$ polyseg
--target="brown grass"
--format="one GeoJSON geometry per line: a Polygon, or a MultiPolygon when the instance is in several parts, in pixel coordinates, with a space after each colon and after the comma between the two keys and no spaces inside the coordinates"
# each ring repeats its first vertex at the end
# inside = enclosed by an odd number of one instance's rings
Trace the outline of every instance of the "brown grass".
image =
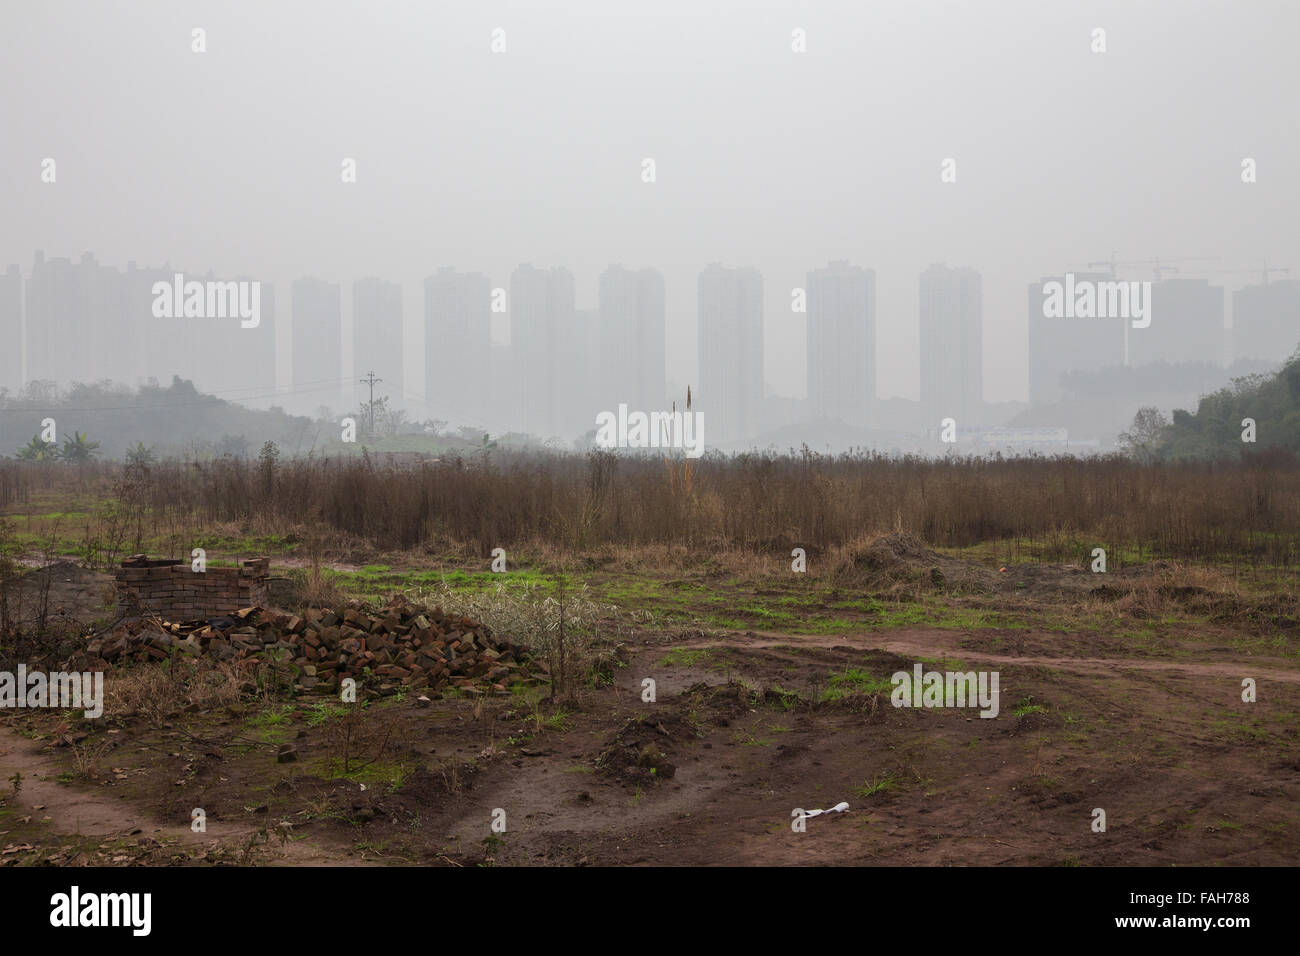
{"type": "Polygon", "coordinates": [[[230,706],[241,700],[241,694],[251,689],[251,683],[239,677],[230,665],[214,662],[204,657],[175,661],[169,666],[145,665],[115,668],[108,673],[105,695],[105,718],[141,717],[156,727],[183,711],[191,710],[206,712],[230,706]]]}
{"type": "MultiPolygon", "coordinates": [[[[162,462],[130,484],[130,540],[141,531],[187,544],[193,529],[226,526],[281,534],[315,528],[330,541],[357,540],[382,551],[457,549],[485,558],[494,547],[546,546],[589,554],[607,548],[681,547],[691,552],[788,550],[795,545],[823,552],[884,531],[907,532],[935,547],[965,547],[988,542],[1013,542],[1047,560],[1077,556],[1077,538],[1086,536],[1112,549],[1139,548],[1145,558],[1211,562],[1230,555],[1250,563],[1293,565],[1300,533],[1300,470],[1292,460],[1260,456],[1237,462],[1141,464],[1123,457],[930,460],[863,455],[828,457],[806,452],[790,455],[756,454],[695,461],[689,487],[657,457],[499,453],[487,459],[445,459],[409,469],[389,468],[364,459],[290,460],[268,465],[226,458],[201,465],[162,462]]],[[[64,473],[16,462],[0,463],[0,486],[19,498],[29,489],[67,483],[67,493],[126,486],[109,465],[64,473]]]]}

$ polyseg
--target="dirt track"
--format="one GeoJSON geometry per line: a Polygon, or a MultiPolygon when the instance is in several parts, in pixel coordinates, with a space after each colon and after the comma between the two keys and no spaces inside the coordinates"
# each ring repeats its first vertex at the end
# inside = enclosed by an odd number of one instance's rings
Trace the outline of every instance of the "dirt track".
{"type": "Polygon", "coordinates": [[[904,656],[933,658],[950,654],[969,664],[986,664],[1021,667],[1039,666],[1086,675],[1111,674],[1117,670],[1166,672],[1172,675],[1218,679],[1245,677],[1300,685],[1300,661],[1260,657],[1261,666],[1245,666],[1238,660],[1227,662],[1176,661],[1145,658],[1101,657],[1053,657],[1030,654],[993,654],[971,649],[961,643],[961,632],[949,630],[900,630],[882,633],[842,634],[830,637],[800,635],[795,636],[755,631],[735,635],[721,644],[716,640],[701,640],[673,643],[674,647],[689,649],[721,646],[753,650],[766,650],[783,647],[878,650],[904,656]]]}
{"type": "MultiPolygon", "coordinates": [[[[104,847],[121,862],[139,862],[158,854],[201,858],[206,854],[248,862],[323,865],[353,861],[345,854],[298,842],[278,840],[278,834],[262,840],[256,827],[226,828],[220,840],[187,827],[160,822],[145,807],[99,788],[61,784],[58,778],[66,772],[66,761],[17,734],[12,728],[0,726],[0,770],[10,783],[15,773],[22,775],[19,795],[6,800],[12,816],[20,821],[25,814],[56,838],[72,838],[82,844],[104,847]]],[[[0,848],[16,846],[0,825],[0,848]]]]}
{"type": "MultiPolygon", "coordinates": [[[[397,789],[318,780],[297,764],[277,765],[271,756],[219,748],[209,755],[190,752],[164,733],[135,728],[114,764],[130,768],[130,782],[55,784],[62,758],[36,754],[8,729],[0,739],[0,770],[24,773],[21,805],[43,804],[54,832],[112,835],[144,827],[145,835],[191,843],[185,807],[204,805],[212,815],[207,839],[238,846],[255,828],[246,810],[275,793],[274,817],[294,820],[294,840],[261,853],[259,862],[315,862],[706,865],[711,864],[1293,864],[1300,860],[1300,742],[1296,738],[1300,661],[1256,656],[1242,664],[1231,650],[1197,645],[1174,658],[1091,654],[1048,633],[908,629],[818,638],[749,631],[708,638],[653,634],[635,642],[614,686],[588,692],[559,728],[538,729],[510,700],[493,701],[476,717],[469,701],[446,700],[422,710],[409,701],[386,710],[398,758],[420,767],[397,789]],[[1001,714],[982,720],[971,710],[894,709],[886,695],[815,704],[833,675],[854,667],[883,679],[923,658],[936,670],[951,662],[1001,675],[1001,714]],[[808,820],[805,833],[791,832],[792,810],[830,807],[844,799],[850,811],[808,820]],[[653,746],[662,775],[634,765],[636,754],[653,746]],[[1258,680],[1259,702],[1240,701],[1242,677],[1258,680]],[[490,821],[494,810],[506,810],[507,831],[492,835],[490,821]],[[640,701],[645,676],[657,681],[657,702],[640,701]],[[1107,811],[1107,832],[1092,832],[1094,807],[1107,811]],[[183,786],[174,786],[182,763],[195,769],[183,786]],[[997,641],[1014,645],[1010,654],[981,649],[997,641]],[[334,808],[328,814],[306,812],[320,800],[334,808]]],[[[306,761],[329,752],[329,740],[294,716],[289,728],[306,761]]]]}

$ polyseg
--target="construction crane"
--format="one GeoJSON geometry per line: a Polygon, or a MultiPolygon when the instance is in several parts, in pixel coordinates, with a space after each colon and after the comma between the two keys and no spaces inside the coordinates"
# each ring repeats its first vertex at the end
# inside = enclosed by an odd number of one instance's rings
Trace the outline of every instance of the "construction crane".
{"type": "Polygon", "coordinates": [[[1131,261],[1126,261],[1122,262],[1117,259],[1114,250],[1109,260],[1092,261],[1086,264],[1088,268],[1094,268],[1100,266],[1107,266],[1112,279],[1117,275],[1117,267],[1122,265],[1127,266],[1135,264],[1145,264],[1143,263],[1135,263],[1131,261]]]}
{"type": "Polygon", "coordinates": [[[1109,260],[1092,261],[1088,263],[1088,267],[1108,266],[1110,275],[1112,279],[1116,277],[1118,267],[1130,267],[1148,265],[1153,266],[1153,272],[1156,282],[1162,281],[1164,272],[1177,273],[1181,271],[1177,266],[1162,264],[1168,262],[1185,263],[1189,262],[1218,260],[1218,257],[1184,257],[1168,260],[1163,260],[1159,257],[1145,260],[1117,260],[1113,251],[1112,256],[1109,260]]]}
{"type": "Polygon", "coordinates": [[[1261,270],[1249,269],[1225,270],[1216,270],[1223,274],[1260,273],[1262,277],[1262,285],[1268,286],[1270,273],[1288,273],[1291,271],[1289,267],[1268,267],[1266,260],[1264,260],[1261,270]]]}

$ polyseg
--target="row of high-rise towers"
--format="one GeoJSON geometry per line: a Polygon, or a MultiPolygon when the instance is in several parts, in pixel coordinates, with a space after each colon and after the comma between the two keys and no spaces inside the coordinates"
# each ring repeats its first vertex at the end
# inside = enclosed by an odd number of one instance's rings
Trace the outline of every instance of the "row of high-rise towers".
{"type": "MultiPolygon", "coordinates": [[[[260,307],[263,320],[257,328],[240,328],[238,320],[220,323],[203,320],[154,318],[154,286],[158,281],[172,285],[176,271],[167,266],[141,269],[132,261],[124,272],[104,265],[87,252],[77,262],[67,258],[48,258],[37,251],[30,275],[24,279],[16,265],[0,275],[0,385],[13,391],[25,383],[46,380],[65,385],[75,382],[88,383],[106,379],[130,384],[156,377],[165,386],[175,374],[238,398],[250,393],[272,391],[275,384],[274,287],[262,285],[260,307]]],[[[216,278],[210,273],[185,277],[203,282],[216,278]]]]}
{"type": "Polygon", "coordinates": [[[666,404],[664,280],[659,272],[611,266],[601,274],[597,309],[576,309],[574,280],[569,270],[519,266],[504,289],[494,289],[487,276],[443,268],[424,280],[425,383],[422,394],[405,381],[406,313],[402,286],[374,277],[351,283],[352,363],[344,369],[343,286],[309,276],[291,283],[289,300],[289,374],[277,383],[277,301],[273,284],[259,282],[260,314],[256,327],[244,327],[238,318],[157,317],[154,308],[156,284],[242,282],[251,279],[185,272],[168,266],[140,269],[132,261],[124,272],[99,263],[89,252],[76,261],[37,253],[27,278],[14,265],[0,275],[0,387],[15,391],[28,382],[170,382],[174,375],[193,381],[199,390],[233,400],[270,399],[298,411],[355,406],[366,394],[355,378],[373,371],[381,381],[375,392],[418,419],[439,418],[452,423],[496,422],[502,427],[549,435],[579,435],[593,428],[596,411],[622,403],[652,411],[666,404]],[[512,341],[505,347],[492,344],[491,320],[496,311],[507,316],[512,341]]]}
{"type": "MultiPolygon", "coordinates": [[[[424,280],[425,383],[421,394],[404,380],[405,305],[401,285],[373,277],[351,283],[353,371],[343,369],[343,291],[340,284],[307,277],[291,283],[291,378],[276,388],[276,301],[272,285],[261,284],[261,324],[245,329],[235,320],[154,318],[153,284],[174,280],[171,267],[115,270],[84,254],[78,262],[38,255],[25,281],[16,266],[0,275],[0,385],[15,389],[25,381],[169,381],[174,374],[229,399],[272,398],[295,410],[354,407],[361,397],[355,378],[373,370],[383,381],[376,392],[421,418],[574,438],[594,428],[595,413],[619,407],[649,411],[684,405],[683,375],[669,376],[665,356],[665,285],[660,272],[611,266],[600,275],[596,309],[577,309],[573,274],[566,269],[519,266],[500,290],[485,275],[444,268],[424,280]],[[491,321],[495,311],[508,317],[510,346],[492,343],[491,321]],[[670,376],[683,393],[668,395],[670,376]]],[[[1234,324],[1230,345],[1224,325],[1224,289],[1203,279],[1172,278],[1152,283],[1152,326],[1135,331],[1127,319],[1050,319],[1043,315],[1043,280],[1027,288],[1030,401],[1045,404],[1059,399],[1061,374],[1127,364],[1198,361],[1223,364],[1227,356],[1282,360],[1300,343],[1300,281],[1263,283],[1233,292],[1234,324]]],[[[764,431],[764,288],[759,271],[711,264],[698,276],[698,373],[693,385],[693,409],[705,413],[710,445],[746,440],[764,431]]],[[[843,261],[807,274],[806,287],[793,293],[791,309],[807,313],[807,402],[802,418],[871,426],[876,395],[876,273],[843,261]]],[[[920,395],[925,416],[980,420],[983,395],[983,305],[980,273],[972,269],[931,265],[919,281],[920,395]]],[[[1078,280],[1107,281],[1107,275],[1078,274],[1078,280]]],[[[186,280],[213,281],[213,275],[185,274],[186,280]]]]}

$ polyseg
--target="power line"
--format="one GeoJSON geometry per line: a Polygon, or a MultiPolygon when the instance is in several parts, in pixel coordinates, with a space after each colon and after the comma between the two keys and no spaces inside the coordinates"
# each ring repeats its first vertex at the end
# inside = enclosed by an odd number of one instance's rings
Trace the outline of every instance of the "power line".
{"type": "Polygon", "coordinates": [[[360,379],[360,383],[368,385],[370,398],[369,403],[369,435],[373,440],[374,432],[374,385],[384,380],[377,378],[371,369],[365,379],[360,379]]]}

